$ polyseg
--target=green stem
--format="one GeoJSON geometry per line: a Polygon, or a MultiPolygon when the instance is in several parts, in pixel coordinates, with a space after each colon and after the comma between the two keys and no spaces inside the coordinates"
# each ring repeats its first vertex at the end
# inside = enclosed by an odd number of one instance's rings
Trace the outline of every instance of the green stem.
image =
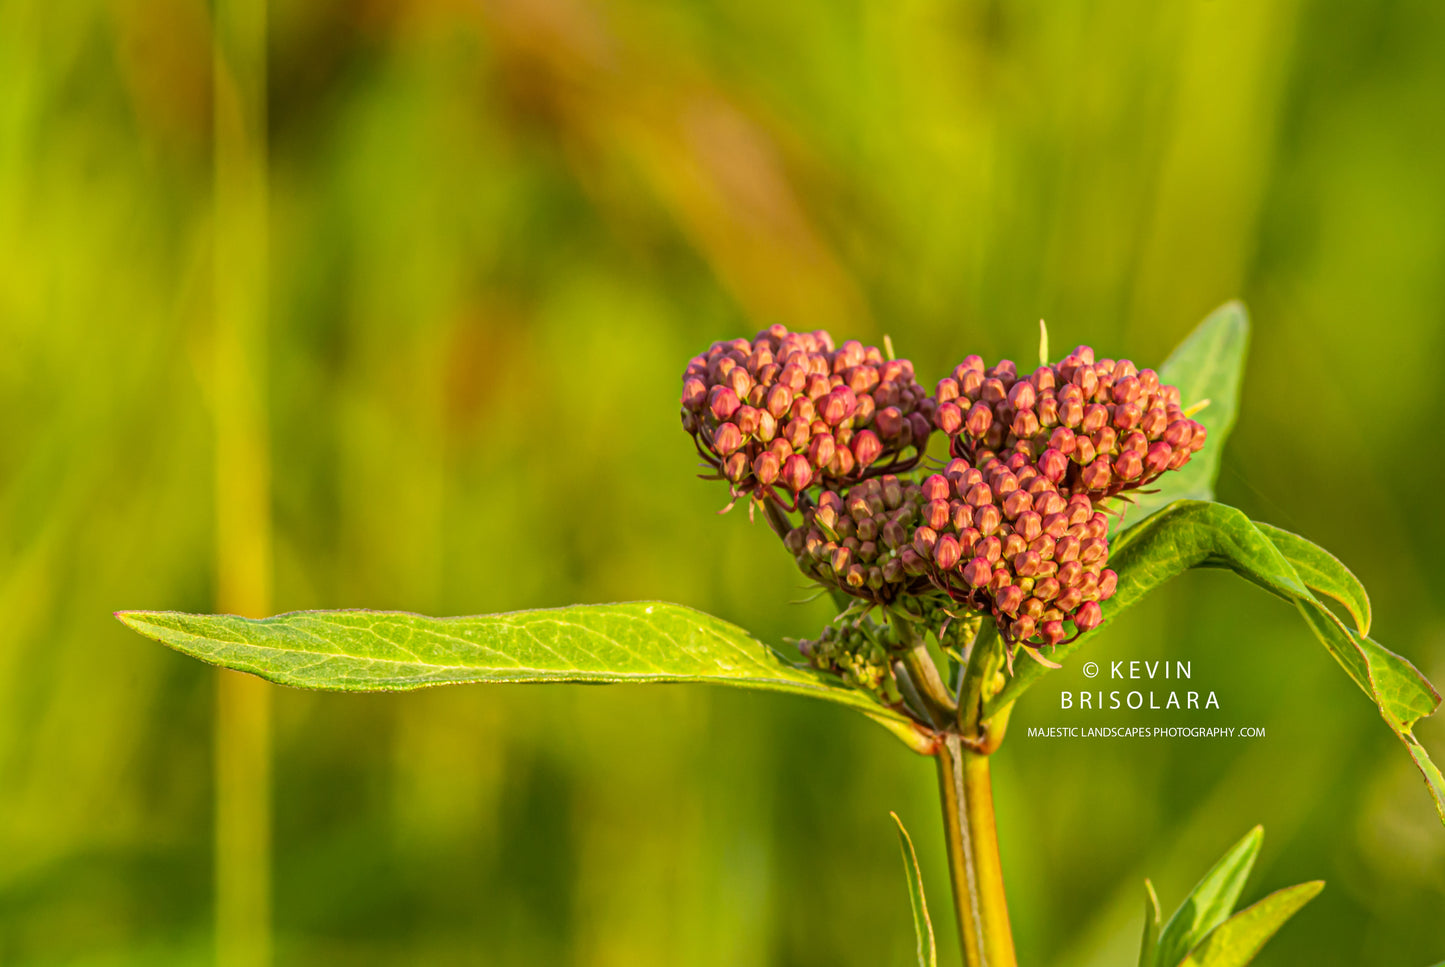
{"type": "Polygon", "coordinates": [[[936,754],[949,865],[964,961],[967,967],[1017,967],[1005,894],[992,795],[988,756],[968,750],[958,733],[948,733],[936,754]]]}
{"type": "Polygon", "coordinates": [[[991,720],[983,719],[983,707],[1005,657],[1003,644],[991,622],[985,622],[972,646],[959,690],[956,726],[944,734],[935,755],[938,766],[949,865],[964,959],[967,967],[1017,967],[1008,914],[997,835],[988,757],[1001,741],[1008,710],[991,720]]]}

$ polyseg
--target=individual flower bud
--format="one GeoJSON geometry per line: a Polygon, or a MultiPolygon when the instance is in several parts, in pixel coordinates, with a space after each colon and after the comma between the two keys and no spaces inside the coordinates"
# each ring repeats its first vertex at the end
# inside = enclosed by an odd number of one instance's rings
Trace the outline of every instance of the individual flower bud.
{"type": "Polygon", "coordinates": [[[974,404],[968,412],[965,422],[965,429],[968,435],[975,438],[980,438],[985,436],[993,424],[993,411],[987,403],[980,402],[974,404]]]}
{"type": "Polygon", "coordinates": [[[834,573],[841,576],[845,573],[852,559],[852,552],[847,546],[838,546],[832,551],[829,563],[834,573]]]}
{"type": "Polygon", "coordinates": [[[834,438],[828,433],[820,433],[811,438],[808,451],[808,460],[815,467],[824,468],[832,461],[835,450],[834,438]]]}
{"type": "Polygon", "coordinates": [[[782,483],[794,492],[800,492],[806,489],[812,481],[813,471],[806,457],[800,454],[794,454],[786,459],[783,464],[781,476],[782,483]]]}
{"type": "Polygon", "coordinates": [[[1025,512],[1032,509],[1032,497],[1024,490],[1014,490],[1005,497],[1002,508],[1003,513],[1006,518],[1013,520],[1025,512]]]}
{"type": "Polygon", "coordinates": [[[1054,607],[1065,613],[1073,612],[1083,602],[1084,598],[1081,589],[1076,586],[1063,585],[1063,591],[1053,603],[1054,607]]]}
{"type": "Polygon", "coordinates": [[[962,575],[964,581],[974,588],[980,588],[987,585],[992,575],[992,569],[989,561],[982,557],[975,557],[963,568],[962,575]]]}
{"type": "Polygon", "coordinates": [[[1088,436],[1078,435],[1076,439],[1075,449],[1071,455],[1072,461],[1076,464],[1083,466],[1090,464],[1097,458],[1097,452],[1093,442],[1088,436]]]}
{"type": "Polygon", "coordinates": [[[777,420],[781,420],[791,411],[793,400],[793,391],[788,387],[781,384],[775,384],[768,391],[765,403],[767,411],[777,420]]]}
{"type": "Polygon", "coordinates": [[[1015,557],[1013,563],[1015,572],[1022,577],[1032,577],[1036,575],[1042,562],[1042,557],[1032,550],[1026,550],[1015,557]]]}
{"type": "Polygon", "coordinates": [[[901,410],[896,406],[889,406],[878,411],[874,420],[874,426],[880,436],[887,440],[892,440],[899,436],[905,423],[904,417],[901,410]]]}
{"type": "Polygon", "coordinates": [[[1108,549],[1104,538],[1092,538],[1083,542],[1080,548],[1078,560],[1087,568],[1100,564],[1107,559],[1108,549]]]}
{"type": "Polygon", "coordinates": [[[1161,440],[1150,445],[1144,460],[1145,470],[1151,475],[1157,475],[1167,470],[1173,457],[1173,451],[1168,444],[1161,440]]]}
{"type": "Polygon", "coordinates": [[[708,394],[707,386],[702,379],[695,377],[689,377],[684,383],[681,399],[681,404],[684,409],[695,413],[701,411],[706,403],[708,394]]]}
{"type": "Polygon", "coordinates": [[[871,430],[863,430],[853,437],[851,448],[857,467],[867,467],[876,461],[882,453],[883,447],[877,435],[871,430]]]}
{"type": "Polygon", "coordinates": [[[1108,457],[1101,456],[1083,468],[1079,480],[1086,489],[1094,491],[1103,491],[1109,487],[1112,477],[1108,457]]]}
{"type": "Polygon", "coordinates": [[[878,518],[868,517],[858,523],[857,536],[860,541],[868,542],[872,542],[876,541],[879,535],[880,526],[878,518]]]}
{"type": "Polygon", "coordinates": [[[1040,427],[1045,429],[1057,427],[1059,423],[1059,403],[1056,397],[1050,396],[1042,396],[1034,408],[1037,413],[1040,427]]]}
{"type": "Polygon", "coordinates": [[[723,460],[723,473],[726,479],[733,483],[740,483],[747,475],[750,469],[745,452],[735,452],[723,460]]]}
{"type": "Polygon", "coordinates": [[[972,506],[957,500],[949,502],[950,523],[956,531],[961,532],[973,526],[974,515],[972,506]]]}
{"type": "Polygon", "coordinates": [[[1017,410],[1032,409],[1037,401],[1037,394],[1034,385],[1028,381],[1020,381],[1013,384],[1007,395],[1007,402],[1017,410]]]}
{"type": "Polygon", "coordinates": [[[976,508],[973,513],[974,527],[985,536],[991,535],[998,530],[1002,522],[1002,514],[997,506],[990,503],[976,508]]]}
{"type": "Polygon", "coordinates": [[[744,437],[754,435],[758,431],[760,411],[753,407],[744,404],[736,410],[734,421],[744,437]]]}
{"type": "Polygon", "coordinates": [[[1043,452],[1039,460],[1038,465],[1039,473],[1045,478],[1055,484],[1061,483],[1067,474],[1069,463],[1067,456],[1061,450],[1051,447],[1043,452]]]}
{"type": "Polygon", "coordinates": [[[951,534],[944,534],[938,538],[933,550],[934,562],[939,568],[946,571],[954,568],[959,562],[961,555],[961,549],[957,540],[951,534]]]}
{"type": "Polygon", "coordinates": [[[903,500],[904,489],[897,476],[892,474],[887,474],[881,478],[880,488],[885,507],[890,510],[895,510],[900,506],[903,500]]]}
{"type": "Polygon", "coordinates": [[[1110,417],[1108,409],[1100,404],[1091,404],[1085,410],[1084,416],[1079,428],[1084,433],[1092,434],[1102,429],[1108,424],[1110,417]]]}
{"type": "Polygon", "coordinates": [[[892,549],[897,549],[905,544],[907,540],[907,533],[905,527],[896,520],[889,520],[884,525],[882,531],[882,538],[884,545],[892,549]]]}
{"type": "Polygon", "coordinates": [[[902,562],[903,569],[908,575],[915,576],[926,573],[928,569],[927,558],[919,554],[912,546],[901,549],[898,559],[902,562]]]}
{"type": "Polygon", "coordinates": [[[1099,595],[1099,600],[1106,600],[1113,596],[1117,588],[1118,580],[1118,576],[1116,572],[1111,569],[1105,569],[1100,573],[1098,589],[1099,595]]]}
{"type": "Polygon", "coordinates": [[[1075,626],[1080,632],[1088,632],[1098,627],[1102,622],[1103,615],[1101,606],[1095,601],[1088,601],[1079,606],[1072,619],[1075,626]]]}
{"type": "Polygon", "coordinates": [[[760,484],[764,486],[770,486],[777,481],[781,471],[781,464],[776,455],[769,451],[763,451],[753,461],[752,466],[753,472],[760,484]]]}
{"type": "Polygon", "coordinates": [[[796,555],[802,553],[805,549],[807,537],[807,528],[799,526],[790,530],[784,538],[784,544],[791,554],[796,555]]]}
{"type": "Polygon", "coordinates": [[[1051,646],[1056,645],[1063,641],[1067,636],[1061,621],[1053,620],[1042,622],[1039,633],[1046,643],[1051,646]]]}
{"type": "Polygon", "coordinates": [[[1024,589],[1016,585],[1011,585],[998,592],[995,600],[995,604],[998,610],[1006,614],[1015,614],[1023,601],[1025,594],[1024,589]]]}
{"type": "Polygon", "coordinates": [[[726,457],[739,449],[744,443],[743,435],[736,425],[728,421],[718,426],[713,435],[713,449],[720,455],[726,457]]]}
{"type": "Polygon", "coordinates": [[[923,483],[921,489],[921,496],[924,501],[947,500],[950,494],[950,489],[948,481],[942,474],[931,474],[923,483]]]}
{"type": "MultiPolygon", "coordinates": [[[[1011,430],[1016,437],[1023,438],[1031,437],[1039,431],[1040,427],[1036,413],[1031,409],[1022,409],[1017,411],[1011,425],[1011,430]]],[[[1025,383],[1016,385],[1029,385],[1025,383]]]]}
{"type": "Polygon", "coordinates": [[[819,414],[823,420],[831,426],[836,426],[851,416],[856,411],[858,403],[855,393],[847,387],[837,387],[823,396],[818,407],[819,414]]]}
{"type": "Polygon", "coordinates": [[[1114,471],[1119,478],[1125,481],[1132,481],[1138,479],[1143,474],[1143,461],[1138,451],[1132,450],[1125,450],[1114,462],[1114,471]]]}
{"type": "Polygon", "coordinates": [[[964,422],[964,414],[958,405],[952,402],[944,402],[936,409],[934,417],[934,425],[941,431],[950,437],[958,433],[964,422]]]}
{"type": "Polygon", "coordinates": [[[1201,424],[1195,421],[1190,421],[1192,424],[1192,433],[1189,446],[1190,452],[1197,452],[1203,447],[1207,437],[1207,429],[1201,424]]]}
{"type": "Polygon", "coordinates": [[[1183,448],[1188,448],[1192,439],[1194,421],[1186,419],[1178,419],[1168,425],[1163,433],[1163,439],[1172,449],[1177,450],[1183,448]]]}
{"type": "Polygon", "coordinates": [[[900,557],[893,557],[884,562],[881,573],[884,582],[888,584],[892,584],[900,582],[904,576],[904,568],[903,563],[900,557]]]}
{"type": "Polygon", "coordinates": [[[921,556],[931,556],[934,547],[938,539],[938,535],[931,527],[921,526],[914,531],[912,543],[914,550],[921,556]]]}
{"type": "Polygon", "coordinates": [[[1034,540],[1042,533],[1042,517],[1036,512],[1031,510],[1018,515],[1014,523],[1014,530],[1026,544],[1034,540]]]}
{"type": "Polygon", "coordinates": [[[849,586],[856,589],[861,589],[867,583],[867,569],[863,566],[859,564],[854,564],[849,566],[844,574],[844,582],[849,586]]]}
{"type": "Polygon", "coordinates": [[[935,530],[942,530],[950,524],[951,516],[948,502],[944,500],[934,500],[925,505],[923,515],[924,523],[935,530]]]}
{"type": "Polygon", "coordinates": [[[958,382],[954,379],[950,377],[945,377],[938,382],[934,396],[940,403],[945,403],[958,398],[960,394],[958,382]]]}
{"type": "Polygon", "coordinates": [[[730,387],[723,385],[716,385],[711,389],[709,401],[709,410],[715,419],[722,421],[728,420],[738,409],[741,404],[737,395],[730,387]]]}
{"type": "Polygon", "coordinates": [[[975,555],[983,558],[991,564],[999,561],[1002,555],[1002,540],[997,536],[988,536],[977,542],[974,551],[975,555]]]}
{"type": "Polygon", "coordinates": [[[909,423],[911,431],[912,445],[921,452],[926,449],[932,430],[929,420],[920,413],[915,412],[909,416],[909,423]]]}

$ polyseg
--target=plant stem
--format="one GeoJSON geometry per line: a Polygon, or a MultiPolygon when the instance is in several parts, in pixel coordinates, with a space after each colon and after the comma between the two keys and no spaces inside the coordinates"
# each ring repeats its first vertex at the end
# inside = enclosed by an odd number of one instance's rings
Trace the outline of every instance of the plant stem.
{"type": "Polygon", "coordinates": [[[967,967],[1016,967],[1016,958],[1010,926],[998,845],[988,757],[967,749],[958,733],[948,733],[935,757],[937,761],[949,865],[964,960],[967,967]]]}
{"type": "Polygon", "coordinates": [[[1007,721],[1007,713],[997,716],[996,724],[982,718],[983,705],[1004,659],[1004,645],[991,622],[985,622],[972,646],[959,690],[956,729],[949,729],[936,753],[949,864],[964,959],[967,967],[1016,967],[998,846],[988,755],[996,748],[1007,721]]]}

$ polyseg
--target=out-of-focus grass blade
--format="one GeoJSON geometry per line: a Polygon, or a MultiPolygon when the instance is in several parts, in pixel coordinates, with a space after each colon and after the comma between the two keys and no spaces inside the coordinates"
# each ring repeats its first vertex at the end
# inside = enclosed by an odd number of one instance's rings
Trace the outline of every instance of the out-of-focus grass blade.
{"type": "Polygon", "coordinates": [[[1151,881],[1145,879],[1146,896],[1144,926],[1138,967],[1157,967],[1158,960],[1161,913],[1158,898],[1151,881]]]}
{"type": "Polygon", "coordinates": [[[1207,428],[1207,444],[1182,469],[1164,474],[1153,493],[1138,494],[1119,525],[1125,529],[1179,499],[1212,500],[1225,444],[1236,420],[1250,327],[1247,309],[1242,303],[1232,300],[1210,314],[1171,354],[1158,371],[1160,382],[1179,386],[1184,408],[1208,400],[1209,404],[1192,417],[1207,428]]]}
{"type": "Polygon", "coordinates": [[[1211,931],[1226,921],[1232,912],[1257,857],[1262,843],[1263,829],[1257,825],[1228,851],[1201,880],[1171,917],[1160,938],[1157,962],[1161,967],[1173,967],[1211,931]]]}
{"type": "Polygon", "coordinates": [[[895,811],[890,814],[897,825],[908,887],[917,943],[917,959],[920,967],[937,967],[937,957],[934,933],[927,907],[915,850],[910,837],[895,811]]]}
{"type": "Polygon", "coordinates": [[[1179,963],[1179,967],[1243,967],[1251,962],[1256,954],[1284,923],[1324,888],[1324,881],[1311,881],[1277,891],[1218,926],[1179,963]]]}

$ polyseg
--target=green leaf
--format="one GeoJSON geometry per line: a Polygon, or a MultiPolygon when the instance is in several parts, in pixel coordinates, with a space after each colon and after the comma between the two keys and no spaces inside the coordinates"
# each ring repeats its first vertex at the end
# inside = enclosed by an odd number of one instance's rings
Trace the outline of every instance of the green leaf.
{"type": "MultiPolygon", "coordinates": [[[[1358,583],[1342,567],[1331,567],[1328,554],[1301,538],[1274,528],[1260,528],[1238,509],[1215,503],[1183,500],[1153,515],[1116,537],[1109,564],[1119,575],[1117,592],[1104,607],[1105,619],[1100,628],[1054,649],[1049,656],[1055,662],[1069,656],[1155,587],[1192,567],[1225,567],[1295,605],[1319,640],[1378,708],[1383,718],[1402,740],[1425,777],[1428,788],[1445,823],[1445,799],[1438,773],[1422,746],[1410,734],[1415,722],[1439,708],[1440,695],[1411,663],[1348,626],[1313,594],[1310,583],[1330,586],[1332,594],[1339,594],[1361,624],[1368,623],[1368,609],[1349,585],[1358,583]],[[1308,579],[1301,578],[1291,559],[1304,561],[1308,579]]],[[[986,705],[985,716],[991,716],[1014,701],[1050,670],[1033,662],[1015,666],[1015,674],[986,705]]]]}
{"type": "Polygon", "coordinates": [[[1324,888],[1324,881],[1312,881],[1277,891],[1218,926],[1179,963],[1179,967],[1241,967],[1251,962],[1256,954],[1284,923],[1324,888]]]}
{"type": "Polygon", "coordinates": [[[1159,943],[1158,964],[1162,967],[1176,964],[1211,931],[1226,921],[1236,904],[1259,853],[1263,837],[1263,827],[1256,826],[1224,855],[1194,888],[1165,926],[1159,943]]]}
{"type": "Polygon", "coordinates": [[[1309,541],[1291,532],[1263,523],[1255,524],[1290,562],[1299,577],[1312,591],[1337,601],[1346,608],[1355,622],[1360,635],[1367,635],[1371,624],[1371,605],[1366,591],[1355,575],[1330,553],[1309,541]]]}
{"type": "Polygon", "coordinates": [[[890,812],[897,825],[908,887],[917,943],[916,953],[920,967],[937,967],[937,957],[934,933],[927,907],[917,858],[911,838],[896,812],[890,812]]]}
{"type": "Polygon", "coordinates": [[[1159,938],[1161,916],[1159,902],[1151,880],[1145,879],[1146,896],[1144,926],[1138,967],[1157,967],[1159,948],[1158,942],[1159,938]]]}
{"type": "Polygon", "coordinates": [[[1187,408],[1207,399],[1210,404],[1192,416],[1208,429],[1207,445],[1180,470],[1161,476],[1155,492],[1137,495],[1133,504],[1128,507],[1119,529],[1127,528],[1179,499],[1212,500],[1224,446],[1236,420],[1250,327],[1247,311],[1243,304],[1232,300],[1210,314],[1171,354],[1158,371],[1161,382],[1179,386],[1182,404],[1187,408]]]}
{"type": "Polygon", "coordinates": [[[129,627],[184,654],[285,685],[343,691],[395,691],[445,684],[564,682],[619,683],[702,682],[813,696],[855,708],[909,740],[915,727],[904,717],[829,675],[789,663],[743,629],[702,612],[666,602],[631,602],[453,618],[433,618],[407,613],[356,610],[299,612],[263,619],[164,612],[123,611],[116,616],[129,627]]]}

